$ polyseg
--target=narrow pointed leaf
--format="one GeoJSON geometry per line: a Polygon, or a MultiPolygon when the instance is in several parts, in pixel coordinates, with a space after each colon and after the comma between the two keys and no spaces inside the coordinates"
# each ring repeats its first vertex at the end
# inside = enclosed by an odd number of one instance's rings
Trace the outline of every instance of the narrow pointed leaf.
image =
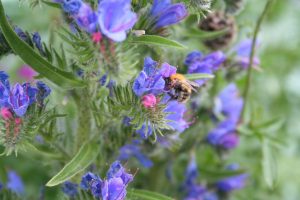
{"type": "Polygon", "coordinates": [[[271,189],[274,187],[277,177],[277,164],[268,139],[264,138],[263,140],[262,147],[262,153],[263,157],[262,162],[263,172],[264,178],[267,184],[271,189]]]}
{"type": "Polygon", "coordinates": [[[223,35],[228,32],[228,29],[224,29],[219,31],[205,31],[198,29],[192,29],[188,31],[185,35],[191,37],[193,37],[204,40],[209,39],[213,39],[223,35]]]}
{"type": "Polygon", "coordinates": [[[77,79],[74,75],[68,72],[63,71],[54,66],[42,57],[36,52],[26,43],[19,38],[10,25],[7,20],[1,0],[0,1],[0,27],[2,32],[10,46],[17,55],[19,55],[22,60],[29,65],[36,71],[41,75],[56,84],[63,88],[67,88],[82,87],[85,85],[81,80],[77,79]]]}
{"type": "Polygon", "coordinates": [[[210,78],[208,79],[214,78],[214,75],[210,74],[198,73],[195,73],[191,74],[186,74],[184,75],[186,79],[191,80],[205,79],[210,78]]]}
{"type": "Polygon", "coordinates": [[[127,198],[130,200],[174,200],[174,199],[158,193],[152,192],[145,190],[136,189],[132,189],[127,191],[127,198]]]}
{"type": "Polygon", "coordinates": [[[170,40],[170,39],[155,35],[142,35],[144,36],[136,37],[132,38],[132,40],[128,42],[133,43],[139,44],[152,45],[164,47],[168,47],[181,49],[185,49],[187,48],[183,45],[173,40],[170,40]]]}
{"type": "Polygon", "coordinates": [[[98,144],[93,144],[87,143],[81,147],[79,151],[70,162],[65,165],[62,170],[55,175],[46,185],[46,186],[50,187],[55,186],[68,180],[74,176],[88,167],[96,158],[98,154],[98,144]]]}

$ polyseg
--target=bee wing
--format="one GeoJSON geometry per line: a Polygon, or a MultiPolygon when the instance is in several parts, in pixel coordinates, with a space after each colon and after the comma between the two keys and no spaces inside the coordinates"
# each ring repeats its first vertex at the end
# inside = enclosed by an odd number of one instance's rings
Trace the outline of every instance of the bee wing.
{"type": "Polygon", "coordinates": [[[198,83],[188,80],[186,80],[186,82],[193,87],[193,91],[195,87],[196,88],[200,87],[198,83]]]}

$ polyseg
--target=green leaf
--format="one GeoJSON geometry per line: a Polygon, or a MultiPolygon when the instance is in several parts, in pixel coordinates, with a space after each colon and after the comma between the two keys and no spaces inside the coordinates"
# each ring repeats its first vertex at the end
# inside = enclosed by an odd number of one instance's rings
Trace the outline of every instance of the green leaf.
{"type": "Polygon", "coordinates": [[[214,75],[210,74],[198,73],[195,73],[191,74],[186,74],[184,75],[186,79],[191,80],[205,79],[210,78],[208,79],[214,78],[214,75]]]}
{"type": "Polygon", "coordinates": [[[0,1],[0,27],[2,32],[10,46],[16,54],[20,56],[23,61],[29,65],[36,71],[49,80],[63,88],[83,87],[84,83],[78,79],[71,73],[61,70],[57,68],[47,61],[37,53],[27,44],[19,38],[10,25],[7,20],[1,0],[0,1]]]}
{"type": "Polygon", "coordinates": [[[145,190],[135,189],[131,189],[127,191],[127,198],[131,200],[174,200],[174,199],[158,193],[152,192],[145,190]]]}
{"type": "Polygon", "coordinates": [[[228,29],[224,29],[219,31],[205,31],[198,29],[189,29],[188,32],[185,33],[185,35],[191,37],[195,37],[199,39],[205,40],[209,39],[213,39],[223,35],[228,32],[228,29]]]}
{"type": "Polygon", "coordinates": [[[139,37],[134,37],[128,42],[130,43],[143,44],[148,45],[152,45],[164,47],[168,47],[181,49],[185,49],[187,48],[183,45],[173,40],[170,40],[170,39],[155,35],[143,35],[139,37]]]}
{"type": "Polygon", "coordinates": [[[264,138],[263,140],[262,147],[262,153],[263,157],[262,162],[263,172],[264,178],[268,186],[272,189],[274,186],[277,179],[277,165],[275,157],[272,150],[268,139],[264,138]]]}
{"type": "Polygon", "coordinates": [[[245,170],[233,170],[235,171],[229,170],[211,169],[200,167],[199,166],[199,171],[203,172],[202,173],[202,177],[208,179],[212,181],[216,181],[221,179],[226,178],[233,176],[239,175],[245,173],[245,170]]]}
{"type": "Polygon", "coordinates": [[[49,187],[55,186],[66,181],[85,169],[86,168],[95,160],[98,154],[98,146],[100,145],[93,143],[94,144],[86,143],[81,147],[79,151],[70,162],[65,165],[62,170],[55,175],[55,176],[45,185],[49,187]]]}
{"type": "Polygon", "coordinates": [[[46,0],[42,0],[43,3],[51,7],[57,8],[61,8],[61,5],[58,3],[51,2],[46,0]]]}

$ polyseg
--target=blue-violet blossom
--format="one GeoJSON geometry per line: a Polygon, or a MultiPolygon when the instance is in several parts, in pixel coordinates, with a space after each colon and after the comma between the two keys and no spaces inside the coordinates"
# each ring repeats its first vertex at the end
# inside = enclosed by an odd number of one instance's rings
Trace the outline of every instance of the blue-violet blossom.
{"type": "Polygon", "coordinates": [[[74,197],[77,196],[78,192],[78,185],[69,181],[67,181],[63,183],[62,188],[63,193],[70,197],[74,197]]]}
{"type": "Polygon", "coordinates": [[[20,195],[24,193],[24,185],[19,175],[14,171],[9,171],[8,174],[8,181],[6,187],[10,190],[18,195],[20,195]]]}

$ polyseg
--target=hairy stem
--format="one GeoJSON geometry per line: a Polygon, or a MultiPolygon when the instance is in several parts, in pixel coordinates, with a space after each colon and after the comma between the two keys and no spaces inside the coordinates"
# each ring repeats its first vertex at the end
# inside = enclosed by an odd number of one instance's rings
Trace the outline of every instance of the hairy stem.
{"type": "Polygon", "coordinates": [[[243,94],[244,102],[241,118],[243,119],[243,118],[245,114],[246,106],[248,101],[250,90],[252,74],[252,69],[254,58],[256,48],[255,50],[255,48],[257,40],[258,33],[260,29],[262,22],[266,15],[273,1],[274,0],[268,0],[266,4],[262,13],[258,19],[256,24],[252,41],[251,50],[250,59],[248,67],[247,75],[246,79],[246,83],[243,94]]]}

